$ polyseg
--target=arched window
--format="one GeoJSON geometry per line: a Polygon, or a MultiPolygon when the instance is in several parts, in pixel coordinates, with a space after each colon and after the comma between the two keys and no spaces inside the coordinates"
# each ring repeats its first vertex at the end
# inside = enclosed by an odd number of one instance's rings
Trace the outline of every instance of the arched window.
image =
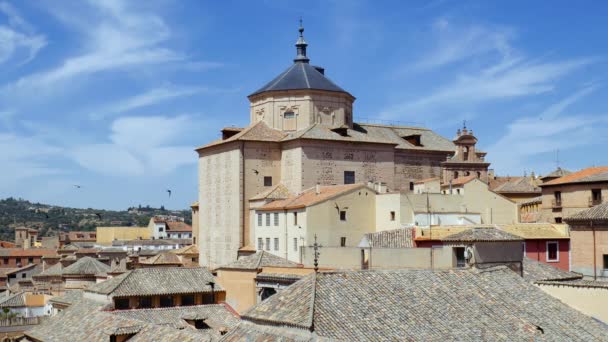
{"type": "Polygon", "coordinates": [[[478,171],[477,174],[477,178],[480,178],[481,176],[481,172],[478,171]]]}
{"type": "Polygon", "coordinates": [[[456,180],[459,176],[459,174],[456,170],[454,173],[454,177],[456,180]]]}
{"type": "Polygon", "coordinates": [[[469,176],[470,174],[469,170],[468,172],[467,170],[465,173],[465,176],[469,176]]]}

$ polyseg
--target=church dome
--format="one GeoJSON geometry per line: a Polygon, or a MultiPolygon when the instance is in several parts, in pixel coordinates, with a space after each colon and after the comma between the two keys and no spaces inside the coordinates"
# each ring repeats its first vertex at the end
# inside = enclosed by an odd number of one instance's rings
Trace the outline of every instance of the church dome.
{"type": "Polygon", "coordinates": [[[306,48],[308,44],[305,41],[303,35],[304,28],[301,25],[299,29],[300,35],[296,44],[297,51],[297,55],[294,60],[294,64],[258,90],[248,96],[253,96],[262,93],[272,91],[295,90],[318,90],[336,92],[348,93],[325,76],[323,68],[315,66],[309,65],[309,59],[306,55],[306,48]]]}

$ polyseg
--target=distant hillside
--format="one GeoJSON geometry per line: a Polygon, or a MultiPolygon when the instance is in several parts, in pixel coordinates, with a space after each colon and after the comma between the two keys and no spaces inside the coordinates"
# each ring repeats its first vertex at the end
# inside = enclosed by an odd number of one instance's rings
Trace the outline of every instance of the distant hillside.
{"type": "Polygon", "coordinates": [[[14,228],[23,226],[38,229],[41,236],[51,236],[63,231],[73,231],[78,230],[87,231],[94,230],[98,226],[147,226],[150,218],[156,215],[173,215],[183,217],[187,223],[191,225],[191,210],[170,211],[163,208],[151,208],[147,206],[140,206],[129,208],[124,211],[115,211],[89,208],[83,209],[55,206],[38,203],[34,203],[21,199],[8,198],[0,200],[0,240],[14,240],[14,228]]]}

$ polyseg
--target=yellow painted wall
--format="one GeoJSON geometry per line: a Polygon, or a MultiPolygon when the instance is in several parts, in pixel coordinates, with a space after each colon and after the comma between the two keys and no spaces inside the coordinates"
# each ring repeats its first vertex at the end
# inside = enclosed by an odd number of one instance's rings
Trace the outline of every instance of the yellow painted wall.
{"type": "Polygon", "coordinates": [[[218,269],[216,281],[226,290],[226,297],[225,301],[235,309],[238,313],[243,313],[252,306],[256,304],[257,299],[256,295],[255,278],[257,274],[257,270],[240,270],[218,269]]]}
{"type": "Polygon", "coordinates": [[[608,288],[597,288],[581,287],[554,285],[543,285],[538,285],[542,290],[560,300],[566,304],[586,314],[604,322],[604,323],[608,323],[608,288]]]}
{"type": "Polygon", "coordinates": [[[100,245],[111,245],[113,240],[134,240],[139,238],[144,239],[150,239],[150,230],[146,227],[97,227],[96,234],[96,243],[100,245]]]}

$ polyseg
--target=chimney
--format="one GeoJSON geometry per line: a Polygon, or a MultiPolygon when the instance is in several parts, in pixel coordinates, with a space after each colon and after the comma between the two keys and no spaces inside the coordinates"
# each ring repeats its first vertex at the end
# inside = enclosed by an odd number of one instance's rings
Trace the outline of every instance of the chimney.
{"type": "Polygon", "coordinates": [[[317,183],[315,187],[315,191],[316,195],[319,195],[321,192],[321,187],[319,183],[317,183]]]}

